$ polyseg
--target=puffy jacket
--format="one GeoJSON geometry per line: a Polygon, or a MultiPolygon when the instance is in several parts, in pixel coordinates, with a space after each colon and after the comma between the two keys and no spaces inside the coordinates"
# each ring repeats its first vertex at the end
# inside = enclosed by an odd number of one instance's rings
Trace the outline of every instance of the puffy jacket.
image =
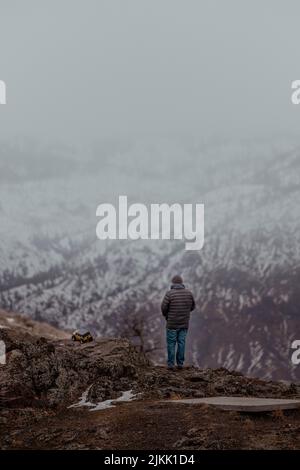
{"type": "Polygon", "coordinates": [[[183,284],[173,284],[170,289],[165,295],[161,305],[161,311],[163,315],[167,321],[166,327],[169,329],[176,329],[185,328],[187,329],[189,325],[190,313],[195,307],[195,302],[192,294],[190,290],[186,289],[183,284]]]}

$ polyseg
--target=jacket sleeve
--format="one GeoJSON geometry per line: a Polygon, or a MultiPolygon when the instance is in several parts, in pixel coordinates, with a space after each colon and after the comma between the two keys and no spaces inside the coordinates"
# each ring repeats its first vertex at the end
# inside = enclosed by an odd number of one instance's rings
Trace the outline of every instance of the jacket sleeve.
{"type": "Polygon", "coordinates": [[[165,295],[161,304],[161,311],[163,316],[167,319],[168,315],[170,300],[169,294],[168,291],[165,295]]]}
{"type": "Polygon", "coordinates": [[[192,312],[195,308],[195,301],[192,293],[192,301],[191,310],[192,312]]]}

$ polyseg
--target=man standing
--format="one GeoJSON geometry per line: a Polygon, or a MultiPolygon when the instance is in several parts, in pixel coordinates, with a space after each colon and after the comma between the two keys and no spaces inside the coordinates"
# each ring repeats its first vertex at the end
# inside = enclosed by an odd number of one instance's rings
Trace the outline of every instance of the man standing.
{"type": "Polygon", "coordinates": [[[168,358],[168,368],[174,371],[176,343],[177,344],[176,361],[178,369],[182,369],[185,356],[185,341],[189,324],[190,313],[195,307],[195,303],[192,292],[185,288],[182,277],[177,275],[172,278],[172,284],[170,289],[165,295],[161,305],[161,309],[163,316],[167,319],[166,328],[166,334],[168,358]]]}

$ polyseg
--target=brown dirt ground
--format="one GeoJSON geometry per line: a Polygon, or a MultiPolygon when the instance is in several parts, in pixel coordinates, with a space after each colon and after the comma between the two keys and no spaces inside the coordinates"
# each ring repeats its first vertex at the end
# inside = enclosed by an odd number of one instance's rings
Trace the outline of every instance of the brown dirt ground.
{"type": "Polygon", "coordinates": [[[57,411],[29,409],[7,410],[1,413],[0,430],[0,448],[5,449],[89,449],[130,450],[199,449],[300,449],[300,410],[280,412],[247,414],[217,410],[206,405],[177,405],[149,400],[118,404],[116,407],[96,412],[91,412],[85,408],[57,411]]]}

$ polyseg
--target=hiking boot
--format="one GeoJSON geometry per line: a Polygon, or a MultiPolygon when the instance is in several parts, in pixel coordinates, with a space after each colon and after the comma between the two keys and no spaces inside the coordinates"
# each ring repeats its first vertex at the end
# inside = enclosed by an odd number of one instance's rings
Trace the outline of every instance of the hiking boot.
{"type": "Polygon", "coordinates": [[[175,367],[173,366],[168,366],[168,370],[173,371],[175,370],[175,367]]]}
{"type": "Polygon", "coordinates": [[[177,370],[183,370],[183,365],[177,365],[177,370]]]}

